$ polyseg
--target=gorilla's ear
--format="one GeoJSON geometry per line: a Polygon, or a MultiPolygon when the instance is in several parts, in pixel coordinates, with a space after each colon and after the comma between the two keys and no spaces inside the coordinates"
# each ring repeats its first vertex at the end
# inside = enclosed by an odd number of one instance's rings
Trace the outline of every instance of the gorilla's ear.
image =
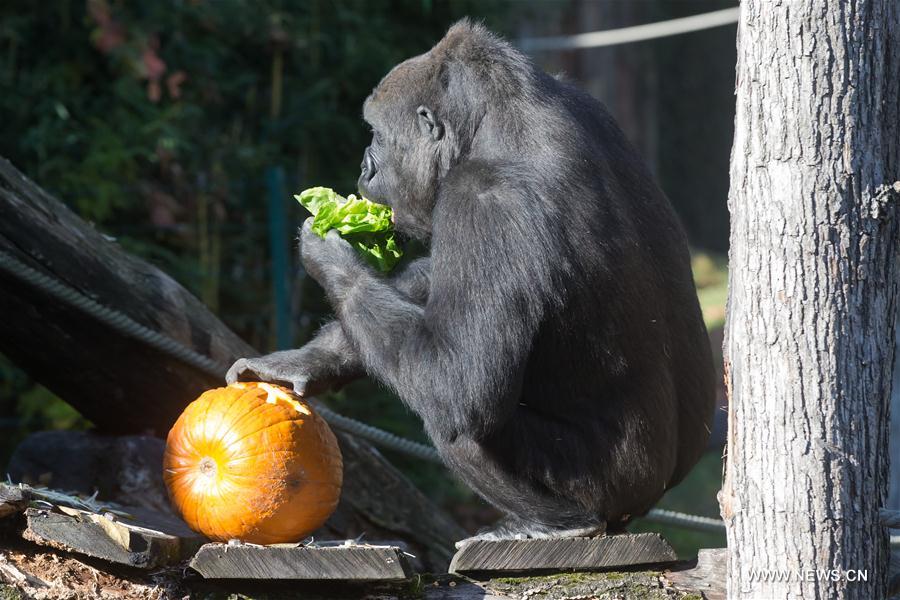
{"type": "Polygon", "coordinates": [[[438,141],[443,137],[444,131],[443,125],[437,121],[432,111],[428,107],[422,106],[418,106],[417,112],[419,127],[423,134],[429,136],[434,141],[438,141]]]}

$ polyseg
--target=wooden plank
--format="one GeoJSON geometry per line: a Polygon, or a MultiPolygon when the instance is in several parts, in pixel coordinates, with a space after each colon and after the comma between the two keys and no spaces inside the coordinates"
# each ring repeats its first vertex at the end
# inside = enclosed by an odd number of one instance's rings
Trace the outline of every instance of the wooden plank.
{"type": "Polygon", "coordinates": [[[725,600],[726,596],[727,572],[727,549],[723,548],[699,550],[696,563],[687,568],[667,570],[664,575],[665,579],[681,589],[702,592],[706,600],[725,600]]]}
{"type": "Polygon", "coordinates": [[[560,570],[594,570],[615,567],[672,562],[677,560],[674,550],[658,533],[641,533],[582,538],[537,539],[487,541],[478,540],[467,543],[455,554],[450,566],[450,573],[489,572],[510,572],[560,570]]]}
{"type": "Polygon", "coordinates": [[[291,544],[262,546],[246,544],[229,544],[214,543],[203,545],[191,561],[189,565],[205,578],[216,579],[331,580],[365,581],[386,580],[402,580],[412,575],[401,549],[396,546],[374,545],[370,544],[301,546],[291,544]]]}
{"type": "MultiPolygon", "coordinates": [[[[104,571],[84,562],[37,547],[32,547],[25,553],[20,550],[5,551],[0,537],[0,580],[13,584],[9,589],[20,590],[22,598],[118,598],[140,600],[157,596],[162,589],[168,597],[224,598],[236,596],[258,598],[315,598],[321,600],[384,600],[390,598],[437,600],[518,600],[524,598],[547,600],[571,600],[584,598],[662,600],[698,600],[700,593],[687,587],[675,587],[657,571],[625,571],[558,573],[552,575],[513,577],[507,574],[482,581],[451,575],[424,575],[400,581],[365,582],[312,581],[268,582],[260,580],[202,579],[180,568],[138,572],[118,569],[104,571]]],[[[0,599],[4,589],[0,582],[0,599]]]]}
{"type": "Polygon", "coordinates": [[[162,515],[157,515],[145,509],[131,509],[132,519],[125,520],[108,513],[103,515],[73,508],[58,507],[54,509],[44,509],[30,508],[26,510],[27,526],[22,536],[35,543],[135,567],[149,569],[176,563],[190,556],[205,540],[176,519],[162,515]]]}
{"type": "Polygon", "coordinates": [[[23,512],[31,499],[31,496],[27,489],[20,488],[19,486],[8,485],[0,483],[0,518],[23,512]]]}

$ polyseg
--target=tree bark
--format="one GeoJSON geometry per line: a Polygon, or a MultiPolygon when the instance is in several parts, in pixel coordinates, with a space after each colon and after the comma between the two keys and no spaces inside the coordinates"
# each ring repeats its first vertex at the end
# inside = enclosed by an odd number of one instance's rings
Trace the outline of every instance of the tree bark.
{"type": "MultiPolygon", "coordinates": [[[[150,433],[164,436],[187,404],[207,389],[224,385],[224,373],[218,379],[118,332],[0,269],[0,351],[93,422],[100,433],[150,433]]],[[[157,268],[129,254],[17,171],[10,163],[0,157],[0,250],[80,291],[91,298],[227,366],[239,357],[257,354],[189,292],[157,268]]],[[[340,505],[318,536],[346,538],[366,533],[368,539],[401,539],[410,543],[428,568],[439,569],[449,564],[454,542],[466,533],[445,513],[435,506],[367,442],[336,431],[344,459],[344,485],[340,505]]],[[[93,470],[68,474],[92,482],[93,470]]],[[[63,460],[50,461],[62,466],[63,460]]]]}
{"type": "Polygon", "coordinates": [[[887,498],[884,507],[891,510],[900,510],[900,460],[896,460],[900,455],[900,359],[896,358],[900,351],[900,328],[897,329],[898,336],[895,340],[895,357],[892,381],[892,388],[890,404],[890,413],[889,454],[891,458],[889,469],[890,468],[887,498]]]}
{"type": "Polygon", "coordinates": [[[725,347],[729,416],[728,462],[721,503],[730,552],[728,595],[733,598],[886,598],[887,533],[878,522],[878,510],[885,501],[889,458],[888,427],[900,258],[897,209],[900,173],[900,13],[895,0],[802,0],[779,2],[748,0],[743,1],[738,40],[736,131],[732,155],[729,207],[731,214],[730,282],[725,347]]]}

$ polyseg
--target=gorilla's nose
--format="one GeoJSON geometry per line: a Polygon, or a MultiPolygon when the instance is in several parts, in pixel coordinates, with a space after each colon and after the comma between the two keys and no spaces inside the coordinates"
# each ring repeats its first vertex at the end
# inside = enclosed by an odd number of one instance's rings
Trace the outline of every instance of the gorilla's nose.
{"type": "Polygon", "coordinates": [[[373,178],[376,172],[376,169],[374,161],[371,155],[371,147],[367,147],[364,153],[363,160],[361,164],[361,173],[363,182],[368,182],[373,178]]]}

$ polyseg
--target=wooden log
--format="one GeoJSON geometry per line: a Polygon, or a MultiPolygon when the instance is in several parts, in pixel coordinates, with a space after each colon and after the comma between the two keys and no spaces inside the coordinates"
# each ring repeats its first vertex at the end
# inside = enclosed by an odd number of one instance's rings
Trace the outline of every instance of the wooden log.
{"type": "Polygon", "coordinates": [[[725,600],[726,596],[727,568],[728,557],[726,548],[699,549],[697,560],[688,568],[673,568],[664,573],[665,579],[680,588],[700,591],[707,600],[725,600]]]}
{"type": "MultiPolygon", "coordinates": [[[[180,362],[133,339],[121,335],[75,309],[61,303],[0,269],[0,326],[0,351],[92,421],[101,433],[165,434],[186,405],[207,389],[225,384],[223,380],[180,362]]],[[[0,250],[80,291],[104,305],[122,312],[136,321],[170,337],[226,366],[240,357],[257,354],[184,288],[153,266],[129,254],[17,171],[9,162],[0,157],[0,250]]],[[[345,465],[345,484],[339,509],[318,536],[352,538],[366,532],[370,537],[403,537],[431,569],[447,568],[453,543],[465,534],[364,440],[338,434],[345,465]]]]}
{"type": "MultiPolygon", "coordinates": [[[[0,341],[0,350],[35,378],[79,410],[102,431],[118,433],[153,433],[164,435],[186,405],[204,391],[223,382],[119,334],[0,270],[0,341]]],[[[17,171],[7,160],[0,158],[0,248],[29,266],[51,276],[108,307],[121,311],[142,325],[158,331],[223,364],[256,352],[203,306],[198,299],[159,269],[125,252],[116,242],[102,234],[17,171]]]]}
{"type": "Polygon", "coordinates": [[[479,540],[469,542],[462,546],[453,558],[450,567],[452,573],[520,572],[558,570],[595,570],[618,567],[672,562],[678,559],[673,549],[658,533],[640,533],[581,538],[504,540],[489,541],[479,540]]]}
{"type": "Polygon", "coordinates": [[[149,436],[103,436],[90,431],[58,431],[37,432],[29,435],[16,447],[5,471],[15,482],[67,491],[89,496],[95,493],[105,501],[151,509],[161,513],[174,514],[163,482],[162,461],[165,444],[163,440],[149,436]]]}
{"type": "Polygon", "coordinates": [[[378,581],[383,580],[404,580],[412,574],[402,550],[396,546],[376,544],[318,545],[303,546],[282,544],[264,546],[244,544],[216,544],[205,544],[191,560],[190,567],[199,572],[204,578],[219,579],[308,580],[378,581]]]}

